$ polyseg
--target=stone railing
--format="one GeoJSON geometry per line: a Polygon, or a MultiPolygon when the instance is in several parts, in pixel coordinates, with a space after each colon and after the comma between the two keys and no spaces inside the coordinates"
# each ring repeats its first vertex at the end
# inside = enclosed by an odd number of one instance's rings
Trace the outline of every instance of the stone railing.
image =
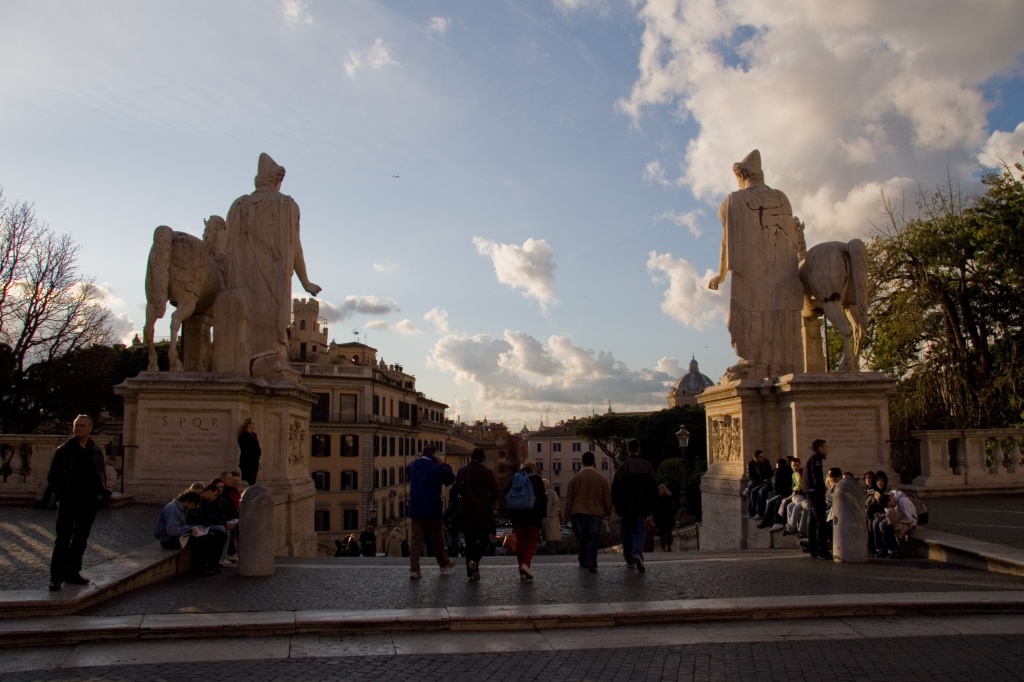
{"type": "Polygon", "coordinates": [[[1024,490],[1024,464],[1021,460],[1024,429],[1001,429],[933,430],[911,432],[919,442],[921,475],[916,477],[909,488],[922,492],[936,492],[959,493],[975,491],[1008,490],[1024,490]]]}
{"type": "Polygon", "coordinates": [[[335,364],[309,363],[293,363],[289,363],[293,370],[305,376],[348,377],[354,377],[371,378],[373,369],[368,366],[359,366],[335,364]]]}
{"type": "MultiPolygon", "coordinates": [[[[34,435],[0,434],[0,451],[3,461],[0,478],[0,499],[19,499],[23,500],[38,499],[44,489],[51,459],[56,448],[68,439],[68,435],[34,435]]],[[[93,439],[102,449],[114,438],[108,435],[94,435],[93,439]]],[[[108,457],[108,462],[118,471],[121,467],[121,463],[108,457]]]]}

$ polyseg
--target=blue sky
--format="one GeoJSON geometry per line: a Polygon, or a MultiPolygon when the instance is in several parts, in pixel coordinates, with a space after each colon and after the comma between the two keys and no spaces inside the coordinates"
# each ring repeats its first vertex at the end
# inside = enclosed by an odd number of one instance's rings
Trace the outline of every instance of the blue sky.
{"type": "Polygon", "coordinates": [[[477,3],[284,1],[64,2],[0,0],[0,59],[7,67],[0,83],[0,183],[8,199],[34,202],[39,217],[80,243],[82,272],[96,279],[127,338],[144,322],[143,278],[154,227],[163,224],[198,234],[209,214],[225,215],[234,198],[252,191],[258,153],[267,152],[289,171],[282,188],[300,204],[306,261],[335,341],[364,340],[417,377],[419,390],[453,406],[448,416],[536,424],[613,408],[619,411],[662,407],[669,387],[694,354],[705,373],[716,379],[734,360],[725,326],[726,290],[715,296],[704,285],[717,264],[720,236],[716,206],[734,186],[730,165],[759,147],[768,184],[786,191],[813,242],[869,235],[884,193],[909,197],[951,175],[969,179],[1000,158],[1013,161],[1024,147],[1023,6],[1018,0],[907,0],[896,6],[876,0],[850,0],[837,9],[812,0],[774,2],[693,0],[545,0],[477,3]]]}

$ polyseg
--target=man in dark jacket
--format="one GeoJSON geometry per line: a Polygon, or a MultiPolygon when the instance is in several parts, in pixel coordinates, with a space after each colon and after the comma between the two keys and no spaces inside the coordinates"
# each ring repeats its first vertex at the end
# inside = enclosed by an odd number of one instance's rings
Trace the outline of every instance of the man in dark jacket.
{"type": "Polygon", "coordinates": [[[410,494],[408,514],[411,520],[410,561],[410,579],[421,579],[420,564],[421,549],[425,533],[430,538],[437,562],[443,571],[454,567],[455,561],[449,559],[444,543],[442,517],[442,487],[454,483],[455,475],[449,465],[438,462],[435,458],[436,448],[428,444],[420,457],[407,465],[407,471],[410,488],[410,494]]]}
{"type": "Polygon", "coordinates": [[[812,442],[813,454],[808,458],[803,475],[803,484],[806,491],[811,514],[807,534],[810,554],[812,558],[833,559],[828,543],[831,533],[831,524],[827,521],[826,510],[826,487],[825,472],[823,464],[828,452],[828,446],[825,440],[817,439],[812,442]]]}
{"type": "Polygon", "coordinates": [[[772,469],[771,462],[765,458],[762,450],[756,449],[752,458],[747,463],[747,477],[748,481],[744,493],[747,499],[747,517],[756,518],[759,499],[771,489],[772,469]]]}
{"type": "Polygon", "coordinates": [[[74,421],[74,436],[57,448],[52,458],[47,481],[59,505],[56,523],[56,539],[51,561],[49,590],[60,590],[63,582],[76,585],[85,585],[91,582],[80,573],[90,531],[106,489],[105,463],[102,452],[90,437],[93,427],[92,419],[86,415],[78,415],[74,421]]]}
{"type": "Polygon", "coordinates": [[[484,450],[478,447],[472,451],[470,463],[460,469],[450,493],[450,505],[457,505],[458,519],[459,523],[455,530],[456,534],[461,529],[465,539],[465,548],[467,576],[470,580],[480,581],[479,564],[489,544],[493,525],[493,509],[498,497],[498,485],[494,473],[484,464],[486,457],[484,450]]]}
{"type": "Polygon", "coordinates": [[[628,459],[618,466],[611,489],[614,508],[621,518],[621,534],[624,558],[628,566],[637,568],[641,572],[645,571],[643,551],[646,534],[646,519],[653,513],[655,500],[657,496],[657,485],[652,465],[639,456],[640,445],[638,440],[632,439],[627,443],[628,459]]]}

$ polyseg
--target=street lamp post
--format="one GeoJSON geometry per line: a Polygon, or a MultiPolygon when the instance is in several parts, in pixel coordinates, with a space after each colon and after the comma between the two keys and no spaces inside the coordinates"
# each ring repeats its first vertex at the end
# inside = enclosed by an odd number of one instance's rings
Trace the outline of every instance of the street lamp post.
{"type": "Polygon", "coordinates": [[[685,425],[681,425],[679,429],[675,434],[679,447],[683,450],[684,456],[686,452],[691,434],[686,428],[685,425]]]}

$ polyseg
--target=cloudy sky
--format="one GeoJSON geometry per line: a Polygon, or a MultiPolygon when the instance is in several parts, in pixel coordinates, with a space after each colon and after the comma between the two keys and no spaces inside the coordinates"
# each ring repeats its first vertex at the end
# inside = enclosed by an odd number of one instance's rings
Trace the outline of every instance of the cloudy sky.
{"type": "Polygon", "coordinates": [[[303,241],[310,278],[322,286],[321,308],[336,341],[364,340],[417,377],[419,390],[452,406],[450,418],[506,420],[514,427],[604,411],[662,407],[669,387],[693,356],[714,380],[734,361],[723,317],[728,289],[712,295],[705,283],[717,263],[721,233],[716,207],[735,185],[731,164],[760,148],[768,184],[786,192],[813,242],[870,235],[883,193],[908,200],[950,175],[974,182],[984,167],[1020,159],[1024,136],[1024,4],[1018,0],[848,0],[840,4],[808,0],[510,0],[482,3],[295,0],[149,1],[0,0],[0,183],[8,199],[34,202],[39,217],[81,244],[81,268],[100,284],[125,339],[141,329],[144,318],[143,274],[154,227],[163,224],[198,234],[210,214],[225,215],[235,197],[251,192],[258,154],[265,151],[288,170],[283,189],[301,204],[303,241]]]}

